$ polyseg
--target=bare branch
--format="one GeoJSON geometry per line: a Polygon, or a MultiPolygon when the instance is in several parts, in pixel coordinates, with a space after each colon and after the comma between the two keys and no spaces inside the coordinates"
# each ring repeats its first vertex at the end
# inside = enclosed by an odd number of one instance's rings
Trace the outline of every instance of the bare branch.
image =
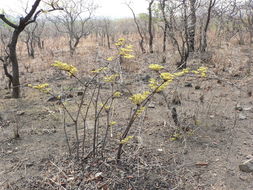
{"type": "Polygon", "coordinates": [[[4,22],[9,26],[15,29],[19,28],[17,27],[19,26],[15,24],[10,21],[6,18],[4,14],[0,14],[0,19],[4,22]]]}

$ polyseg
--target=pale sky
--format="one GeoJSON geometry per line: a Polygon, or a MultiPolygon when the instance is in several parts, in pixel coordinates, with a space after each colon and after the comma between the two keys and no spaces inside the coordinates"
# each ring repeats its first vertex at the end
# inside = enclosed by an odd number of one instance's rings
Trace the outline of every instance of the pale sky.
{"type": "MultiPolygon", "coordinates": [[[[127,1],[125,0],[94,0],[99,6],[100,8],[96,11],[96,15],[94,16],[101,16],[114,18],[131,17],[132,17],[132,14],[128,7],[123,3],[127,1]]],[[[18,14],[23,13],[22,8],[24,8],[27,1],[28,0],[0,0],[0,12],[3,8],[4,9],[6,13],[11,14],[14,12],[18,14]],[[22,4],[21,2],[26,2],[22,4]]],[[[148,4],[146,0],[132,0],[132,4],[131,6],[134,10],[136,14],[140,13],[147,12],[147,10],[148,4]]],[[[32,2],[34,1],[30,0],[28,1],[32,2]]]]}

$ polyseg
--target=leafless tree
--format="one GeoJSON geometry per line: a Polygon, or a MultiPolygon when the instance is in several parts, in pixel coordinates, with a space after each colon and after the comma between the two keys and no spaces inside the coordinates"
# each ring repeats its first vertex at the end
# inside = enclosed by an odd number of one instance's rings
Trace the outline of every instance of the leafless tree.
{"type": "Polygon", "coordinates": [[[152,53],[153,53],[153,35],[152,26],[153,22],[152,24],[153,19],[152,12],[152,6],[154,2],[154,0],[149,0],[148,10],[149,16],[148,28],[149,36],[149,52],[152,53]]]}
{"type": "Polygon", "coordinates": [[[250,45],[251,44],[253,43],[253,0],[248,0],[243,3],[243,4],[238,7],[240,14],[240,19],[244,26],[247,30],[249,34],[250,45]]]}
{"type": "Polygon", "coordinates": [[[12,82],[13,80],[13,76],[9,73],[8,69],[9,61],[9,56],[2,56],[1,58],[0,56],[0,60],[3,64],[3,67],[5,76],[9,79],[8,88],[11,89],[12,82]]]}
{"type": "Polygon", "coordinates": [[[97,24],[94,30],[97,30],[97,34],[99,34],[102,38],[102,43],[103,45],[106,44],[109,50],[110,48],[111,50],[111,41],[114,40],[110,38],[113,38],[113,30],[114,30],[112,22],[109,18],[104,18],[101,20],[97,20],[96,22],[97,24]]]}
{"type": "Polygon", "coordinates": [[[24,34],[25,39],[23,41],[25,42],[27,49],[27,53],[29,57],[34,58],[35,58],[35,52],[34,48],[35,42],[35,31],[38,25],[37,21],[36,23],[35,21],[34,23],[29,25],[29,26],[24,29],[24,34]]]}
{"type": "Polygon", "coordinates": [[[64,9],[60,15],[56,15],[54,19],[51,19],[58,31],[64,33],[68,35],[69,42],[69,46],[71,57],[74,53],[81,39],[88,36],[91,32],[91,31],[90,27],[91,23],[90,21],[97,7],[94,3],[93,1],[75,0],[63,0],[62,3],[61,7],[64,9]]]}
{"type": "Polygon", "coordinates": [[[204,25],[201,36],[200,47],[200,52],[205,52],[207,47],[207,33],[211,18],[211,15],[213,7],[215,6],[216,0],[209,0],[209,3],[207,11],[207,17],[205,22],[204,25]]]}
{"type": "Polygon", "coordinates": [[[160,1],[161,5],[161,9],[163,20],[165,24],[165,25],[168,29],[167,35],[171,40],[173,44],[176,48],[180,56],[180,60],[177,64],[179,68],[185,68],[187,63],[187,60],[189,56],[189,45],[188,24],[188,19],[187,8],[186,0],[184,0],[180,2],[175,1],[175,2],[165,0],[161,0],[163,1],[160,1]],[[177,12],[179,16],[178,17],[179,19],[176,18],[176,12],[177,12]]]}
{"type": "Polygon", "coordinates": [[[137,19],[134,11],[130,5],[129,3],[127,4],[126,4],[131,11],[133,16],[135,25],[136,25],[137,31],[139,35],[140,38],[139,43],[140,48],[142,52],[142,53],[146,53],[146,51],[144,47],[144,37],[141,30],[140,25],[137,19]]]}
{"type": "MultiPolygon", "coordinates": [[[[13,89],[12,94],[13,98],[19,98],[20,96],[20,91],[19,70],[19,66],[16,52],[16,48],[18,40],[19,37],[23,30],[30,24],[36,21],[37,17],[46,10],[41,9],[37,11],[38,8],[40,4],[41,0],[35,0],[30,11],[24,16],[26,17],[20,17],[19,22],[18,24],[15,23],[6,18],[5,14],[0,14],[0,19],[8,25],[14,29],[12,35],[11,41],[8,46],[9,48],[9,57],[12,64],[12,69],[13,75],[12,73],[13,79],[12,78],[13,89]]],[[[50,5],[50,8],[45,12],[49,12],[60,9],[56,3],[52,1],[49,5],[50,5]]]]}
{"type": "Polygon", "coordinates": [[[189,52],[194,52],[195,48],[195,38],[196,22],[197,21],[196,14],[196,0],[189,0],[190,7],[189,24],[188,28],[189,38],[189,52]]]}

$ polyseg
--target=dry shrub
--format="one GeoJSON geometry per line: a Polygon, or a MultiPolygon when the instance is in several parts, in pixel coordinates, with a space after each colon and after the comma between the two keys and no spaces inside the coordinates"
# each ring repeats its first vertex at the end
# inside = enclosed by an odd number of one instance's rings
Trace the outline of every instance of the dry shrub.
{"type": "Polygon", "coordinates": [[[215,68],[215,70],[213,70],[217,73],[215,74],[220,74],[221,71],[225,71],[227,68],[231,67],[231,61],[226,54],[227,54],[226,50],[224,51],[215,51],[212,57],[212,63],[214,64],[215,68]]]}

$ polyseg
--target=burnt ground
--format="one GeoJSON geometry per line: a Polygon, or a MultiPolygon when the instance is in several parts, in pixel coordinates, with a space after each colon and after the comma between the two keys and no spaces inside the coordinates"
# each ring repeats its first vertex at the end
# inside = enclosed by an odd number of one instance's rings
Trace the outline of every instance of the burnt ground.
{"type": "MultiPolygon", "coordinates": [[[[236,47],[226,51],[222,49],[213,52],[212,60],[203,64],[209,68],[207,78],[184,77],[172,84],[165,92],[170,103],[177,91],[182,105],[174,105],[177,111],[180,129],[174,124],[171,113],[160,94],[155,95],[146,111],[134,125],[129,134],[135,137],[125,146],[121,162],[117,164],[115,158],[119,137],[125,127],[131,105],[126,92],[116,103],[116,107],[119,111],[114,114],[114,120],[118,122],[112,129],[103,158],[100,154],[95,158],[91,157],[77,161],[69,156],[64,134],[62,120],[62,108],[55,102],[48,102],[49,95],[44,94],[25,86],[29,83],[33,84],[48,82],[58,93],[63,88],[74,96],[67,100],[69,107],[81,99],[77,95],[78,83],[64,74],[55,71],[47,65],[37,66],[31,66],[31,71],[22,75],[22,98],[16,100],[9,98],[10,94],[8,90],[1,88],[0,97],[0,189],[140,189],[211,190],[253,190],[253,174],[240,171],[239,166],[242,162],[253,157],[253,100],[249,93],[253,91],[253,77],[247,66],[249,53],[248,47],[236,47]],[[20,138],[14,139],[14,129],[19,128],[20,138]],[[172,140],[176,135],[177,139],[172,140]]],[[[147,69],[148,64],[153,63],[160,58],[158,54],[150,56],[138,56],[125,73],[125,82],[128,88],[133,92],[141,91],[147,87],[147,75],[156,76],[147,69]]],[[[64,53],[58,55],[50,60],[60,59],[73,64],[80,68],[79,77],[85,80],[90,77],[88,73],[94,66],[94,61],[102,64],[103,58],[109,52],[104,52],[99,56],[92,47],[87,47],[84,54],[78,54],[73,61],[69,57],[62,58],[64,53]]],[[[92,131],[92,114],[87,129],[87,137],[84,155],[88,155],[91,149],[92,131]]],[[[72,147],[75,139],[73,126],[68,120],[67,129],[72,147]]],[[[188,64],[192,69],[202,65],[197,58],[188,64]]],[[[103,87],[101,93],[106,95],[110,89],[103,87]]],[[[105,126],[101,125],[99,129],[103,135],[105,126]]],[[[44,62],[40,56],[35,62],[44,62]]],[[[78,129],[81,135],[83,131],[81,125],[78,129]]],[[[173,70],[172,66],[168,64],[167,67],[173,70]]],[[[27,60],[24,56],[21,61],[27,60]]]]}

